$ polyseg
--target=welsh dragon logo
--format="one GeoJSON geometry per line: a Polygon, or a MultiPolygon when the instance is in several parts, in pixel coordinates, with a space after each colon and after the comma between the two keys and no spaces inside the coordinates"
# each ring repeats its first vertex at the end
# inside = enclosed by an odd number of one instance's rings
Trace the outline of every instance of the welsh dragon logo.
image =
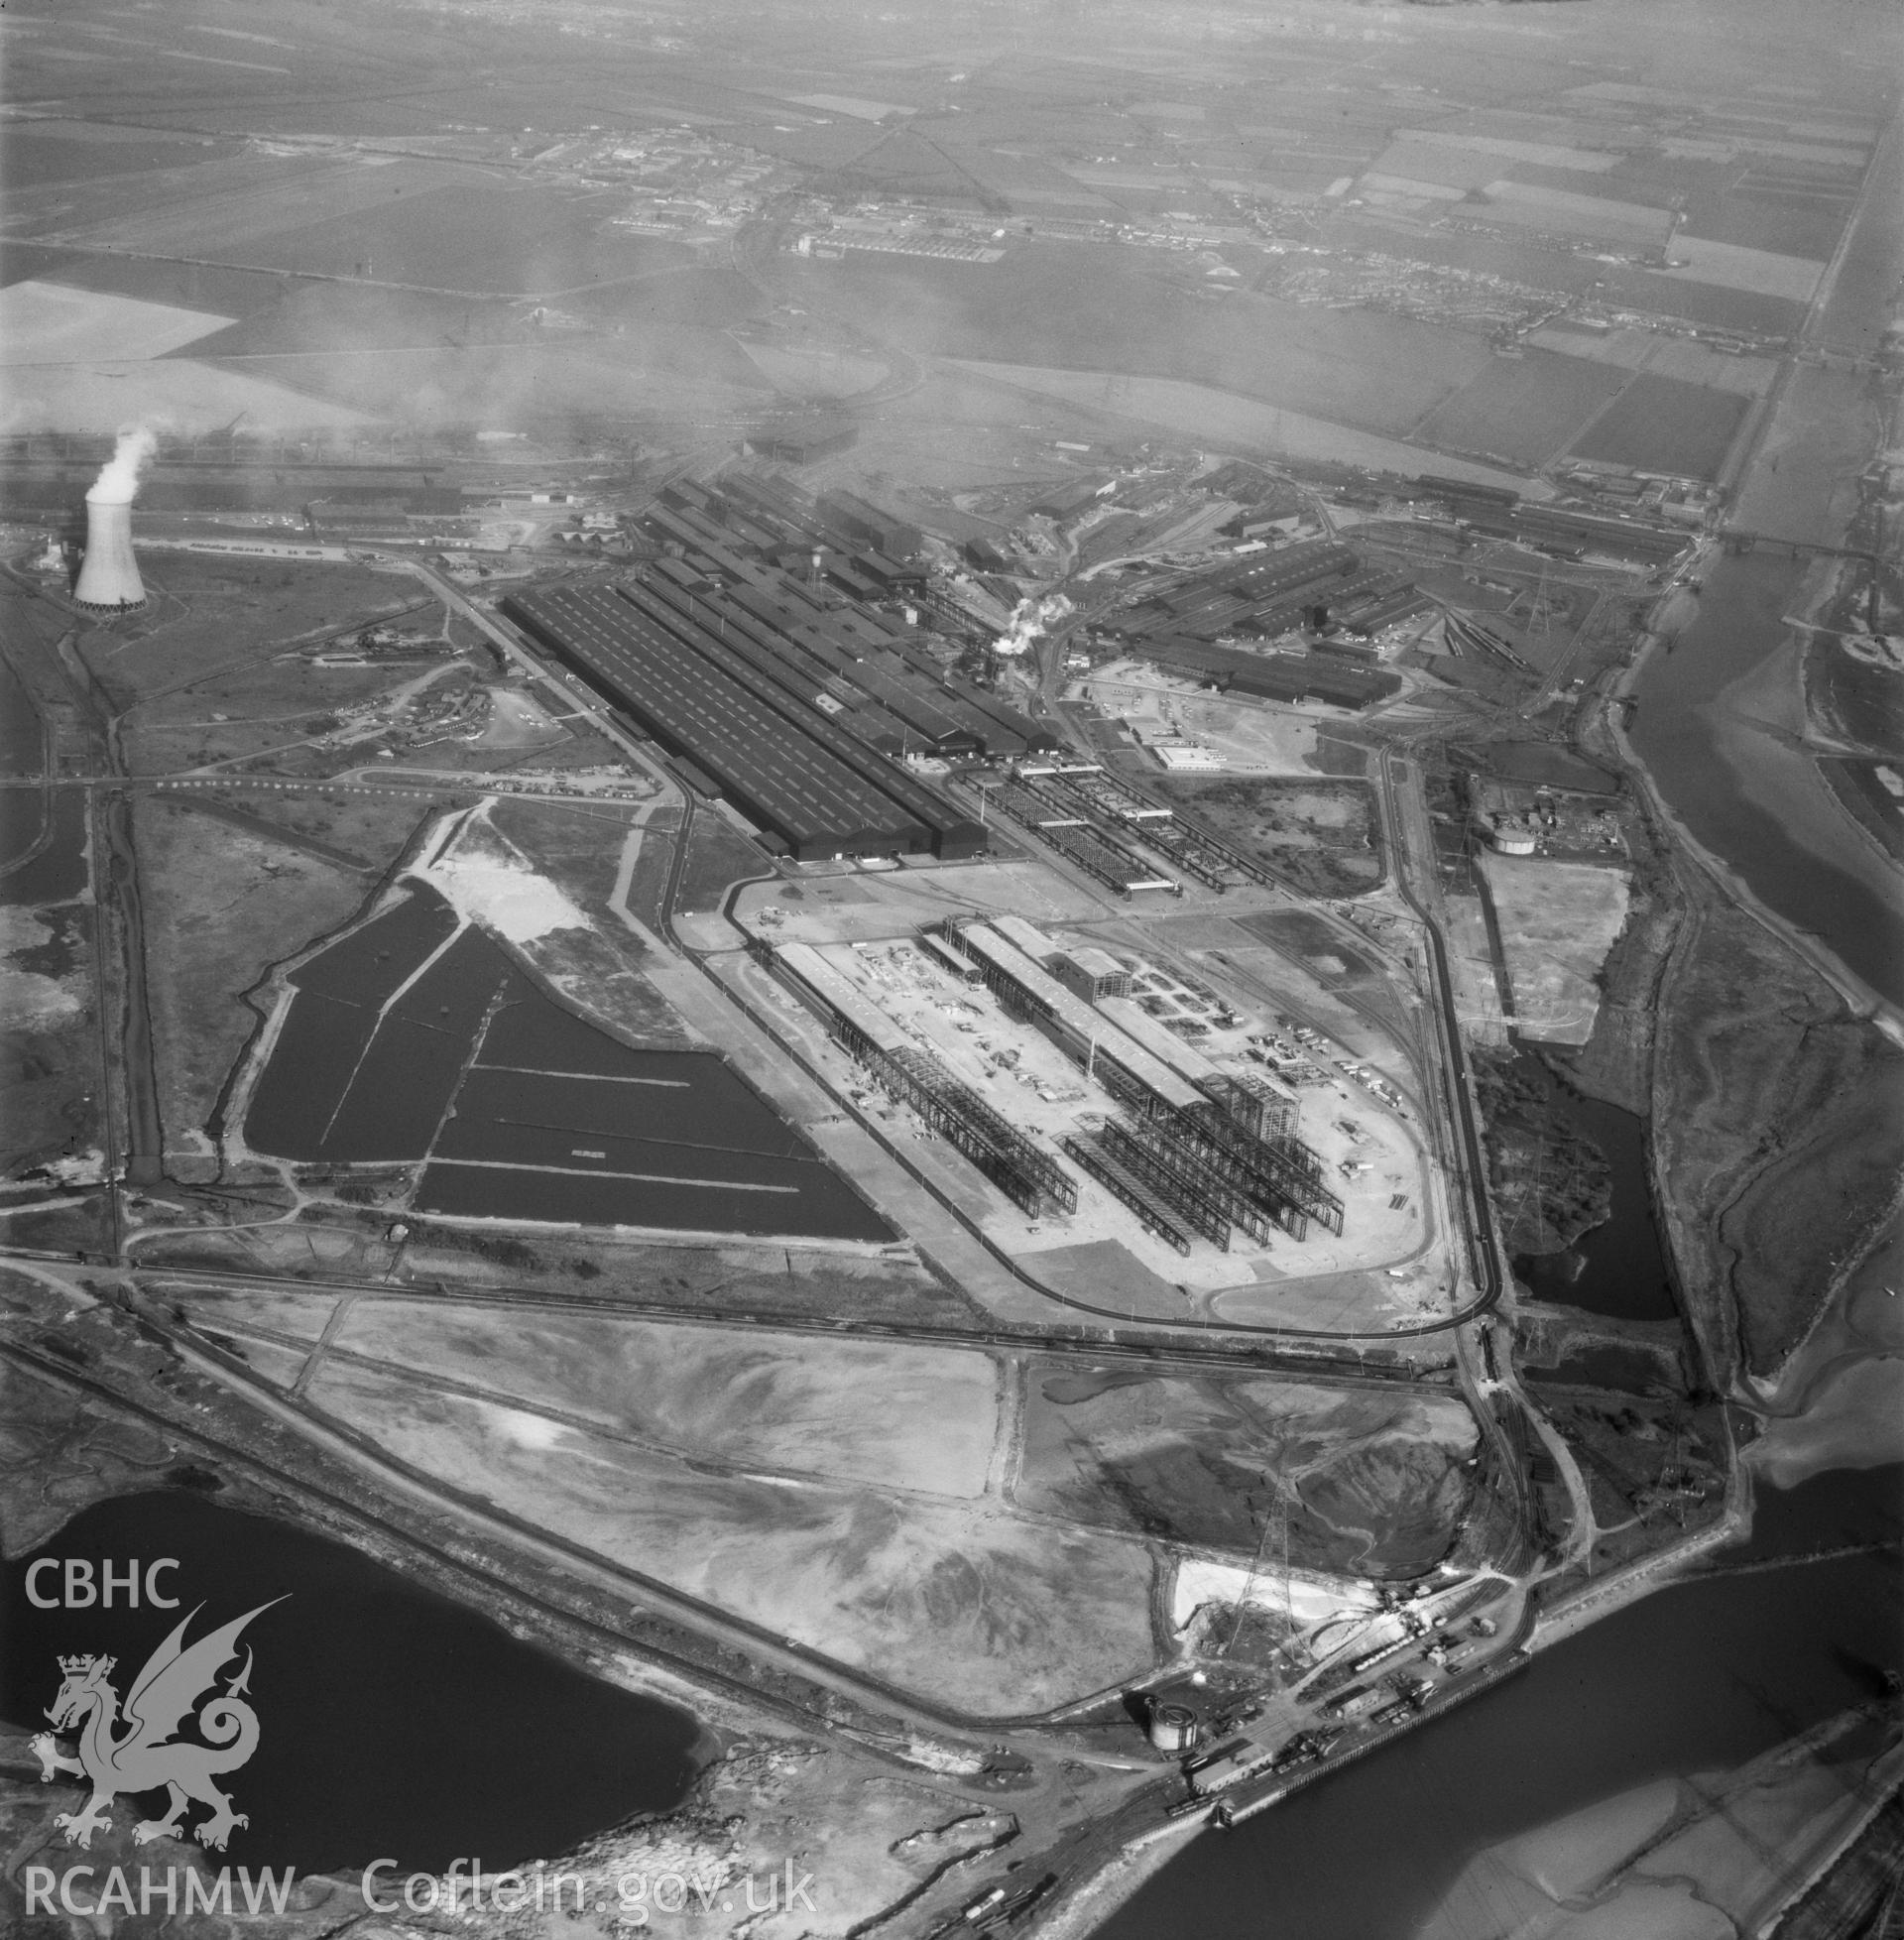
{"type": "Polygon", "coordinates": [[[254,1609],[186,1646],[183,1636],[197,1610],[188,1614],[147,1661],[123,1702],[124,1732],[114,1735],[122,1716],[119,1695],[109,1681],[116,1659],[89,1655],[59,1658],[63,1681],[47,1717],[55,1729],[30,1741],[47,1783],[60,1771],[87,1779],[93,1790],[82,1811],[56,1816],[67,1843],[89,1849],[92,1832],[111,1830],[106,1810],[116,1796],[167,1788],[170,1806],[165,1815],[136,1824],[133,1837],[140,1846],[158,1838],[182,1836],[180,1823],[193,1800],[212,1809],[191,1835],[206,1849],[223,1851],[232,1830],[249,1824],[212,1780],[245,1764],[259,1743],[259,1720],[245,1698],[253,1659],[247,1646],[245,1666],[217,1691],[219,1669],[235,1654],[238,1635],[270,1604],[254,1609]],[[210,1692],[194,1723],[207,1744],[177,1740],[175,1733],[198,1697],[210,1692]],[[78,1734],[77,1758],[61,1754],[56,1736],[78,1734]]]}

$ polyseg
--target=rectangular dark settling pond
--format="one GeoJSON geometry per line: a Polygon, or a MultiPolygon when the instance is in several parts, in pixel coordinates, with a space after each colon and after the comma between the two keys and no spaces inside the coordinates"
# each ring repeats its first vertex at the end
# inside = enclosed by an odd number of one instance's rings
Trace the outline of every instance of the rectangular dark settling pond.
{"type": "Polygon", "coordinates": [[[309,962],[247,1114],[248,1140],[260,1152],[338,1164],[426,1161],[416,1204],[422,1210],[510,1219],[887,1242],[894,1233],[799,1134],[715,1053],[636,1050],[554,1003],[479,927],[467,926],[442,950],[455,917],[435,893],[423,890],[309,962]]]}
{"type": "Polygon", "coordinates": [[[478,1060],[486,1067],[601,1075],[645,1076],[654,1074],[654,1060],[666,1054],[634,1049],[607,1035],[604,1031],[554,1004],[519,978],[492,1021],[478,1060]]]}
{"type": "Polygon", "coordinates": [[[289,980],[301,990],[378,1006],[454,933],[456,914],[439,895],[420,886],[411,886],[406,900],[380,914],[364,927],[330,945],[323,952],[291,974],[289,980]]]}
{"type": "Polygon", "coordinates": [[[295,998],[250,1104],[246,1120],[246,1139],[257,1150],[296,1159],[316,1160],[324,1133],[376,1025],[375,1011],[301,991],[295,998]]]}
{"type": "Polygon", "coordinates": [[[462,1038],[466,1052],[510,968],[497,947],[483,932],[473,926],[464,930],[397,999],[391,1010],[391,1017],[409,1019],[462,1038]]]}
{"type": "Polygon", "coordinates": [[[426,1168],[416,1201],[420,1211],[580,1224],[641,1226],[673,1231],[703,1231],[875,1241],[892,1239],[892,1229],[835,1174],[818,1162],[802,1168],[813,1175],[809,1187],[793,1194],[581,1176],[436,1161],[426,1168]]]}
{"type": "Polygon", "coordinates": [[[482,1063],[470,1072],[456,1103],[459,1117],[564,1128],[622,1138],[657,1139],[789,1158],[811,1157],[813,1150],[721,1062],[707,1053],[644,1053],[641,1076],[593,1077],[493,1069],[482,1063]]]}
{"type": "Polygon", "coordinates": [[[444,1159],[469,1159],[532,1167],[648,1174],[667,1178],[803,1190],[805,1175],[816,1168],[829,1177],[818,1158],[769,1155],[652,1138],[625,1139],[602,1133],[467,1117],[460,1111],[445,1127],[432,1155],[444,1159]]]}
{"type": "Polygon", "coordinates": [[[410,1019],[393,1016],[381,1027],[321,1148],[319,1156],[338,1162],[398,1161],[424,1157],[439,1122],[449,1107],[468,1049],[467,1036],[433,1029],[410,1019]]]}

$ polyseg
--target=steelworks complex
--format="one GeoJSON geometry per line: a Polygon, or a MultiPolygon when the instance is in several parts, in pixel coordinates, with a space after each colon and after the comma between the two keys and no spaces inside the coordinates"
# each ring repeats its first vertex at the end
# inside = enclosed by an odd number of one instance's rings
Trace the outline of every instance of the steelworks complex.
{"type": "Polygon", "coordinates": [[[987,830],[903,768],[907,755],[948,760],[1012,758],[1057,745],[1049,734],[933,659],[916,628],[870,603],[899,595],[924,578],[893,554],[917,549],[918,532],[846,494],[813,503],[774,480],[740,476],[716,490],[675,484],[644,524],[668,552],[617,586],[565,587],[512,596],[503,610],[578,671],[683,764],[690,785],[723,794],[761,826],[769,843],[801,862],[844,856],[927,853],[953,860],[984,851],[987,830]]]}

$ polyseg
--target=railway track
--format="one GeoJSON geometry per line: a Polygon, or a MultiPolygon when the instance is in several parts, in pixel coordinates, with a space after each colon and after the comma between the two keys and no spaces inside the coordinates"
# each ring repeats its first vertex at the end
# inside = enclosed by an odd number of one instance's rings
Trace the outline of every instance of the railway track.
{"type": "Polygon", "coordinates": [[[250,1292],[266,1289],[327,1292],[393,1302],[439,1297],[459,1304],[546,1314],[567,1313],[687,1325],[721,1325],[813,1338],[846,1338],[984,1349],[1020,1355],[1075,1358],[1094,1363],[1134,1363],[1158,1372],[1223,1370],[1287,1372],[1294,1378],[1312,1379],[1325,1367],[1332,1381],[1379,1392],[1418,1385],[1423,1378],[1404,1368],[1368,1368],[1356,1355],[1282,1354],[1248,1336],[1227,1347],[1156,1343],[994,1329],[846,1319],[812,1320],[738,1306],[693,1308],[601,1295],[446,1286],[440,1282],[327,1277],[315,1280],[263,1272],[135,1266],[131,1271],[137,1283],[159,1298],[168,1287],[179,1291],[202,1287],[250,1292]]]}

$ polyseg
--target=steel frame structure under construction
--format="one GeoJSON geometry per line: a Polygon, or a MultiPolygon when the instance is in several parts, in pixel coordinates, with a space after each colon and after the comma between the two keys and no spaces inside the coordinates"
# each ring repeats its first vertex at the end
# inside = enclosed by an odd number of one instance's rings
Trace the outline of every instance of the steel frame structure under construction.
{"type": "Polygon", "coordinates": [[[1102,1142],[1102,1136],[1080,1131],[1064,1138],[1064,1151],[1084,1170],[1131,1211],[1142,1226],[1180,1254],[1188,1255],[1193,1243],[1182,1214],[1156,1194],[1143,1179],[1130,1171],[1102,1142]]]}
{"type": "Polygon", "coordinates": [[[888,1094],[917,1112],[928,1128],[943,1137],[1031,1218],[1039,1218],[1054,1210],[1077,1211],[1078,1183],[930,1051],[904,1042],[883,1015],[808,944],[773,945],[756,940],[752,952],[823,1017],[835,1038],[859,1060],[888,1094]]]}
{"type": "Polygon", "coordinates": [[[870,1045],[860,1054],[888,1093],[911,1106],[931,1129],[941,1134],[1030,1216],[1038,1218],[1054,1208],[1075,1213],[1078,1202],[1077,1182],[1012,1127],[971,1087],[924,1049],[886,1051],[870,1045]]]}
{"type": "Polygon", "coordinates": [[[1171,1068],[1115,1021],[1117,1001],[1093,1007],[1056,983],[1042,967],[984,919],[953,917],[940,924],[941,935],[978,966],[981,976],[1009,1011],[1043,1025],[1144,1134],[1124,1147],[1125,1127],[1087,1136],[1096,1177],[1111,1184],[1098,1159],[1115,1168],[1124,1182],[1111,1185],[1140,1216],[1162,1218],[1159,1198],[1175,1208],[1171,1229],[1203,1231],[1199,1219],[1222,1218],[1266,1243],[1268,1222],[1300,1241],[1313,1220],[1339,1236],[1344,1226],[1344,1203],[1321,1182],[1321,1160],[1292,1131],[1292,1104],[1253,1074],[1225,1074],[1212,1067],[1196,1081],[1171,1068]],[[1144,1187],[1142,1204],[1130,1198],[1125,1184],[1144,1187]]]}
{"type": "Polygon", "coordinates": [[[1262,1138],[1229,1116],[1220,1104],[1213,1102],[1174,1114],[1168,1124],[1173,1139],[1187,1145],[1215,1179],[1243,1191],[1294,1238],[1305,1239],[1311,1218],[1338,1236],[1344,1230],[1344,1202],[1321,1183],[1319,1159],[1298,1139],[1262,1138]]]}
{"type": "MultiPolygon", "coordinates": [[[[1278,1223],[1245,1189],[1215,1174],[1199,1154],[1172,1137],[1169,1126],[1144,1120],[1117,1127],[1117,1146],[1142,1155],[1142,1162],[1159,1189],[1178,1194],[1217,1217],[1235,1224],[1259,1245],[1267,1245],[1278,1223]]],[[[1133,1157],[1131,1169],[1140,1169],[1133,1157]]]]}

